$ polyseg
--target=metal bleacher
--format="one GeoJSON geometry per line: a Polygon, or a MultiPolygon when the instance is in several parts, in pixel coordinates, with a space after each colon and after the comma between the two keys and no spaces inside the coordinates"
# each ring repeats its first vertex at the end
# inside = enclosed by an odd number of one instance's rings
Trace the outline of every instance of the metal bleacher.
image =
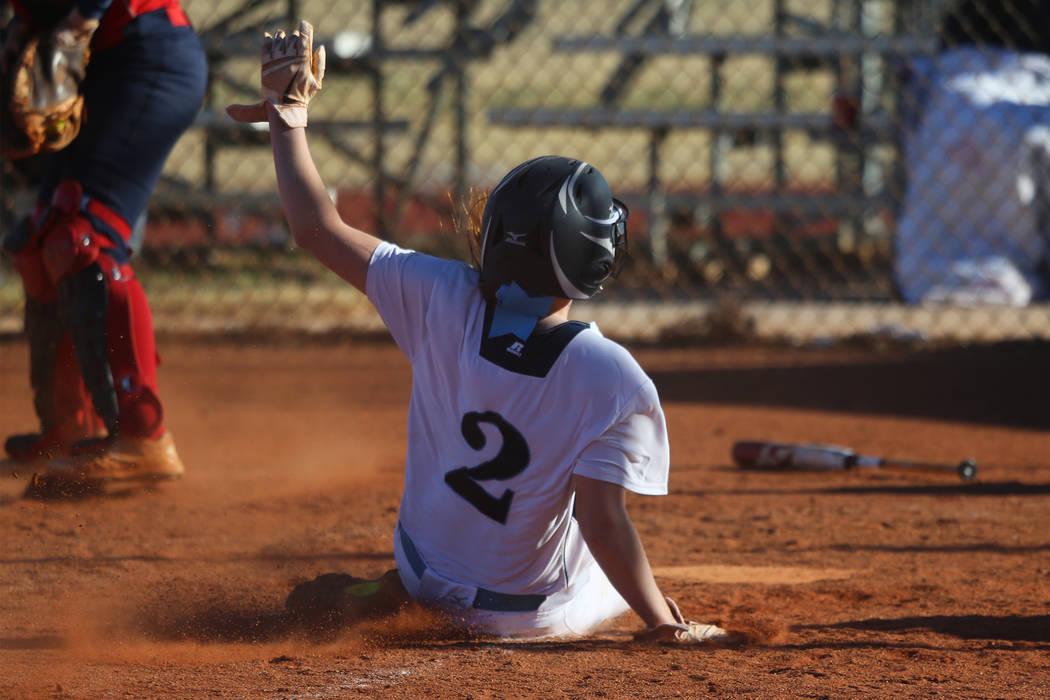
{"type": "MultiPolygon", "coordinates": [[[[370,26],[365,32],[349,31],[317,39],[327,47],[326,77],[359,76],[368,84],[363,96],[371,106],[371,118],[364,120],[311,120],[310,133],[347,160],[364,166],[370,170],[376,231],[380,236],[393,237],[410,198],[419,197],[436,210],[448,213],[449,201],[431,198],[417,188],[420,162],[430,140],[437,115],[446,96],[451,105],[455,146],[451,202],[466,202],[469,184],[466,177],[470,159],[467,119],[470,62],[486,59],[497,45],[510,41],[536,17],[537,0],[508,0],[503,12],[479,27],[474,18],[477,3],[466,0],[371,0],[369,12],[370,26]],[[385,97],[387,86],[386,68],[408,62],[437,64],[427,84],[427,110],[411,119],[389,117],[385,97]],[[383,33],[385,12],[393,8],[403,8],[402,26],[412,25],[441,5],[452,13],[453,25],[448,45],[433,48],[391,47],[383,33]],[[395,172],[387,156],[389,138],[411,138],[412,156],[401,171],[395,172]],[[356,132],[370,134],[368,151],[355,146],[348,136],[356,132]]],[[[229,201],[241,209],[274,210],[277,203],[276,194],[250,195],[236,192],[224,193],[216,175],[215,161],[220,149],[269,146],[267,129],[229,121],[215,97],[218,86],[250,98],[258,92],[256,87],[242,83],[227,67],[229,60],[258,54],[258,37],[271,26],[274,13],[282,11],[290,27],[298,23],[298,3],[294,0],[245,0],[233,11],[199,30],[207,52],[211,74],[205,105],[193,128],[205,133],[203,186],[164,175],[150,205],[154,211],[168,207],[204,217],[214,216],[215,207],[229,201]]]]}
{"type": "Polygon", "coordinates": [[[932,52],[937,48],[931,32],[915,32],[918,1],[878,1],[878,12],[867,12],[871,0],[831,0],[833,23],[790,13],[784,0],[772,0],[772,34],[690,34],[687,30],[693,2],[678,0],[636,0],[618,22],[612,35],[572,35],[553,38],[550,49],[560,54],[613,53],[621,57],[594,106],[565,108],[545,105],[504,107],[488,111],[491,123],[515,129],[560,127],[592,130],[629,129],[648,131],[648,184],[641,203],[649,215],[650,258],[659,265],[667,260],[670,211],[690,210],[695,221],[702,221],[721,257],[745,266],[737,246],[723,234],[720,213],[733,210],[763,210],[778,219],[782,216],[831,218],[862,233],[879,212],[891,211],[900,197],[901,173],[893,168],[888,172],[868,156],[875,146],[898,146],[898,115],[884,110],[881,94],[895,87],[894,60],[932,52]],[[648,58],[677,55],[707,58],[710,85],[704,108],[683,110],[628,108],[621,105],[632,75],[648,58]],[[784,135],[793,130],[834,145],[837,177],[834,190],[815,192],[793,191],[785,164],[784,135]],[[665,140],[674,130],[706,130],[711,136],[707,154],[710,181],[696,184],[689,193],[669,192],[660,175],[665,140]],[[773,74],[769,109],[762,111],[735,111],[723,108],[726,59],[743,55],[770,57],[773,74]],[[724,175],[724,158],[731,148],[760,141],[773,151],[770,186],[758,192],[735,191],[724,175]],[[826,112],[790,112],[785,95],[785,78],[794,71],[830,70],[843,93],[831,101],[826,112]],[[638,32],[630,28],[645,11],[653,14],[638,32]],[[894,16],[879,15],[890,5],[894,16]]]}

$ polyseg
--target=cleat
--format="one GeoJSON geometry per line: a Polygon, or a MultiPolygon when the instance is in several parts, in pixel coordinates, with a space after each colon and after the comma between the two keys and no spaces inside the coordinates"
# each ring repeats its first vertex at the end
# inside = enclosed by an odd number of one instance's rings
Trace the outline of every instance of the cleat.
{"type": "Polygon", "coordinates": [[[71,456],[55,459],[48,463],[46,470],[34,478],[34,482],[39,481],[72,484],[102,484],[121,481],[174,479],[182,476],[185,469],[176,451],[171,433],[165,432],[160,438],[153,440],[138,438],[118,437],[110,441],[91,439],[90,444],[79,443],[71,456]]]}
{"type": "Polygon", "coordinates": [[[69,445],[64,443],[51,434],[33,433],[23,433],[9,436],[5,441],[4,446],[5,451],[10,459],[15,462],[27,464],[42,460],[47,460],[69,453],[69,445]]]}
{"type": "Polygon", "coordinates": [[[78,430],[74,431],[54,429],[43,433],[38,432],[14,434],[7,437],[4,444],[4,449],[11,461],[24,464],[30,464],[70,455],[75,445],[86,440],[90,440],[98,438],[84,438],[85,432],[78,430]]]}
{"type": "Polygon", "coordinates": [[[4,447],[6,453],[13,462],[30,462],[46,454],[41,445],[43,435],[39,433],[24,433],[11,435],[5,440],[4,447]]]}
{"type": "Polygon", "coordinates": [[[411,599],[405,591],[395,568],[377,579],[363,579],[344,574],[335,573],[325,574],[295,587],[286,600],[286,608],[293,617],[308,626],[317,629],[335,629],[346,626],[358,621],[392,614],[409,603],[411,599]]]}

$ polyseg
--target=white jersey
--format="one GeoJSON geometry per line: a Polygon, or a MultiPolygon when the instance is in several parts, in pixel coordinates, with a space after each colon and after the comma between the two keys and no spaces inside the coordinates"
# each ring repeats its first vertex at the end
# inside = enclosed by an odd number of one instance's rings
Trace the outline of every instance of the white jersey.
{"type": "Polygon", "coordinates": [[[367,275],[367,294],[413,367],[413,385],[408,417],[405,483],[398,521],[429,571],[447,581],[508,593],[548,595],[573,586],[573,574],[594,564],[572,517],[572,474],[614,483],[639,494],[666,494],[669,460],[666,425],[654,385],[624,347],[602,336],[595,326],[574,321],[536,333],[523,343],[510,334],[487,339],[493,312],[477,288],[478,272],[463,263],[427,256],[383,243],[374,252],[367,275]]]}

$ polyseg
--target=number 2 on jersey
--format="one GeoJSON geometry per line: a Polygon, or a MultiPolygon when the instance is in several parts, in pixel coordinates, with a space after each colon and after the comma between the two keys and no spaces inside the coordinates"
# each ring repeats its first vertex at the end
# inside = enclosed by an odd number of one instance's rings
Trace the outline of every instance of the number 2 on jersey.
{"type": "Polygon", "coordinates": [[[494,480],[505,480],[520,474],[528,465],[530,456],[527,443],[521,433],[495,411],[482,412],[469,412],[464,415],[461,424],[462,435],[473,449],[480,450],[486,445],[486,438],[480,427],[481,422],[495,425],[501,434],[502,443],[499,453],[492,459],[472,467],[462,467],[446,472],[444,479],[447,485],[484,515],[502,524],[506,523],[514,492],[506,488],[498,499],[476,482],[494,480]]]}

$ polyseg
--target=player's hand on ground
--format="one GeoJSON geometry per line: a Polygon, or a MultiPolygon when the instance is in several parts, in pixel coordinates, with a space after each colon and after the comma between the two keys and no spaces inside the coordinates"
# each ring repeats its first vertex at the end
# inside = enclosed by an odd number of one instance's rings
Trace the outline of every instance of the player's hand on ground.
{"type": "Polygon", "coordinates": [[[715,625],[693,622],[689,621],[684,623],[668,623],[657,626],[635,635],[634,641],[649,644],[691,644],[724,643],[730,641],[730,636],[727,631],[715,625]]]}
{"type": "Polygon", "coordinates": [[[243,122],[268,122],[267,103],[272,104],[283,122],[290,127],[305,127],[307,123],[307,108],[310,100],[321,89],[325,68],[325,50],[323,46],[313,47],[313,26],[308,22],[302,21],[298,29],[287,36],[283,30],[264,35],[261,53],[261,83],[262,101],[252,105],[235,104],[227,107],[226,111],[233,119],[243,122]]]}
{"type": "Polygon", "coordinates": [[[722,643],[730,640],[730,635],[723,629],[715,625],[699,623],[686,620],[674,600],[669,597],[664,597],[667,603],[675,622],[658,625],[635,635],[634,640],[638,642],[653,644],[683,644],[722,643]]]}

